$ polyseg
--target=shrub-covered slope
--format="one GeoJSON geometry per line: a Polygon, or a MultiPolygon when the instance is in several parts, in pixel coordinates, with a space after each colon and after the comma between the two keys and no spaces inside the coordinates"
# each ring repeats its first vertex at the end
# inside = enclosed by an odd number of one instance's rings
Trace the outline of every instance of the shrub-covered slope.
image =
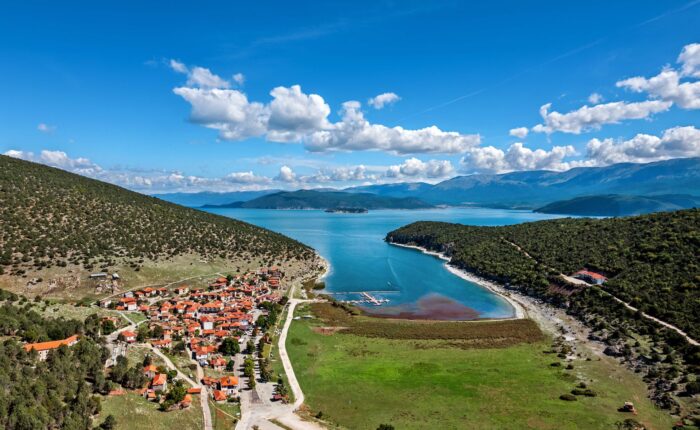
{"type": "Polygon", "coordinates": [[[700,209],[680,211],[613,219],[558,219],[500,227],[478,227],[436,222],[417,222],[387,234],[387,240],[402,243],[413,243],[451,255],[453,263],[487,277],[514,284],[534,293],[545,293],[557,272],[568,274],[584,268],[594,269],[605,273],[610,279],[603,288],[623,300],[648,313],[680,327],[696,339],[700,337],[700,209]],[[515,243],[535,259],[530,259],[508,242],[515,243]]]}
{"type": "Polygon", "coordinates": [[[89,270],[96,270],[118,264],[127,264],[135,267],[147,260],[155,261],[180,255],[193,254],[205,259],[220,258],[235,260],[258,257],[271,261],[282,259],[312,259],[313,251],[305,245],[279,234],[242,222],[172,204],[109,184],[41,165],[0,155],[0,273],[19,275],[30,269],[35,270],[53,266],[80,265],[89,270]]]}

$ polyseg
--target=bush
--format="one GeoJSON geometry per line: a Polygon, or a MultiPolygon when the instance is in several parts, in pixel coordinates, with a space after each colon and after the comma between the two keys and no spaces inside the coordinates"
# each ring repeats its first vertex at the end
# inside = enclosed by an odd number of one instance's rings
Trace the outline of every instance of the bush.
{"type": "Polygon", "coordinates": [[[561,400],[568,401],[576,401],[577,399],[578,398],[574,395],[570,394],[564,394],[559,397],[561,400]]]}

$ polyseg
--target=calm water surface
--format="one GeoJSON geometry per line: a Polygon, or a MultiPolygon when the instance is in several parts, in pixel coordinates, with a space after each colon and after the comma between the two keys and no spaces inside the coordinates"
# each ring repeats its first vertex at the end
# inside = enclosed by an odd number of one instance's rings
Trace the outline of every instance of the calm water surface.
{"type": "Polygon", "coordinates": [[[419,220],[442,221],[485,226],[505,225],[552,218],[554,216],[529,212],[474,208],[450,208],[425,210],[378,210],[363,214],[334,214],[311,210],[207,209],[211,212],[242,220],[287,235],[316,249],[331,265],[331,272],[325,280],[328,291],[333,293],[354,292],[335,296],[340,299],[355,300],[361,297],[355,292],[370,291],[377,298],[390,300],[382,306],[363,306],[370,313],[411,318],[452,319],[497,318],[513,316],[513,309],[504,299],[477,285],[460,278],[445,270],[443,260],[412,250],[389,245],[382,240],[388,232],[406,224],[419,220]]]}

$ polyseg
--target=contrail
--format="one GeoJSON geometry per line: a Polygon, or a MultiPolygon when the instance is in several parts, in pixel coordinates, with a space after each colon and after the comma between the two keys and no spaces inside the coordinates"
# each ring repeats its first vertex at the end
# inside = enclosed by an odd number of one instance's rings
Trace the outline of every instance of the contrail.
{"type": "MultiPolygon", "coordinates": [[[[423,110],[404,117],[398,120],[399,122],[407,119],[451,105],[465,99],[470,98],[491,89],[496,88],[531,71],[542,67],[584,51],[600,44],[610,37],[606,36],[599,39],[566,52],[537,65],[527,68],[496,83],[481,88],[443,103],[427,108],[423,110]]],[[[686,10],[700,4],[700,0],[694,0],[681,7],[668,11],[637,24],[625,28],[623,31],[641,27],[653,22],[663,19],[669,16],[686,10]]]]}

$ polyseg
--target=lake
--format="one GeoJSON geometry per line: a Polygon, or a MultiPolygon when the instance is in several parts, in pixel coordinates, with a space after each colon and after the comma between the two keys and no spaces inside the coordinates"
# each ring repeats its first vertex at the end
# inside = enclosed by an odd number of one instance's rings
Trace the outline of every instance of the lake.
{"type": "Polygon", "coordinates": [[[455,276],[444,268],[444,261],[415,250],[389,245],[382,240],[388,232],[412,222],[421,220],[442,221],[485,226],[505,225],[553,218],[557,216],[521,211],[475,208],[457,208],[418,210],[377,210],[364,214],[325,213],[319,210],[272,210],[215,208],[207,211],[248,222],[287,235],[316,249],[331,265],[331,271],[325,279],[327,291],[342,300],[356,300],[361,298],[359,292],[368,291],[376,298],[389,300],[381,306],[361,305],[366,312],[381,316],[454,320],[485,318],[505,318],[513,316],[514,309],[506,300],[484,288],[455,276]]]}

